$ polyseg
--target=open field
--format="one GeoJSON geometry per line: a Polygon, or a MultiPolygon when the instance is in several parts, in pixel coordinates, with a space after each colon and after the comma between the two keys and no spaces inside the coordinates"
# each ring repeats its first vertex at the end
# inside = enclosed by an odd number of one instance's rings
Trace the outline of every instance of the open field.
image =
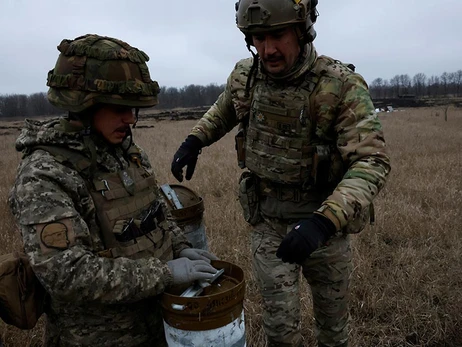
{"type": "MultiPolygon", "coordinates": [[[[363,347],[382,346],[462,347],[462,165],[462,109],[449,109],[447,122],[440,111],[438,117],[434,108],[412,109],[381,115],[386,139],[392,155],[392,170],[387,185],[376,200],[376,224],[353,236],[354,260],[351,297],[351,346],[363,347]]],[[[248,236],[249,229],[243,220],[237,198],[237,181],[240,174],[235,155],[233,134],[229,134],[210,148],[205,148],[200,156],[194,178],[185,184],[200,194],[205,202],[205,221],[211,250],[223,259],[240,265],[246,272],[247,290],[245,309],[247,345],[251,347],[265,346],[264,335],[261,328],[261,311],[255,281],[251,272],[248,236]]],[[[195,122],[194,120],[178,121],[141,119],[140,125],[153,125],[153,127],[134,129],[135,140],[147,151],[156,170],[159,183],[176,183],[170,172],[170,162],[174,153],[195,122]]],[[[20,158],[13,145],[18,130],[9,128],[2,133],[0,142],[2,179],[0,186],[0,254],[21,248],[21,242],[6,204],[7,195],[15,176],[15,171],[20,158]]],[[[42,324],[31,331],[23,332],[0,323],[0,335],[6,346],[39,346],[42,324]]],[[[301,298],[303,313],[302,327],[306,346],[315,346],[312,328],[311,304],[308,287],[304,286],[305,292],[301,298]]]]}

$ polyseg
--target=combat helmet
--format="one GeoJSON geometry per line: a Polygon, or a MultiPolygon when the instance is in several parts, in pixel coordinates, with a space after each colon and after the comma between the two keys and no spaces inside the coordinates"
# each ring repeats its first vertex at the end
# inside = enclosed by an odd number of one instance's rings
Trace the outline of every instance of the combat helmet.
{"type": "Polygon", "coordinates": [[[280,29],[287,26],[296,25],[297,31],[301,46],[311,42],[315,39],[316,35],[313,25],[316,21],[318,14],[316,8],[319,0],[240,0],[235,4],[236,10],[236,23],[238,28],[244,33],[246,40],[248,46],[253,45],[251,35],[280,29]]]}
{"type": "Polygon", "coordinates": [[[72,40],[64,39],[57,48],[60,52],[54,69],[48,72],[47,84],[50,88],[47,94],[48,100],[56,107],[75,113],[79,113],[97,104],[111,104],[139,108],[152,107],[158,103],[157,96],[159,92],[159,84],[151,79],[146,63],[149,59],[148,55],[123,41],[110,37],[88,34],[72,40]]]}

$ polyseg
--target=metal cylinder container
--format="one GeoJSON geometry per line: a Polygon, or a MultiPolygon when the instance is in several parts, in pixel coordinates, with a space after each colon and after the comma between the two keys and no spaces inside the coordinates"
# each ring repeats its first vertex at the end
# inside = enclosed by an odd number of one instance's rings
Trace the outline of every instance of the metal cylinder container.
{"type": "Polygon", "coordinates": [[[180,297],[185,288],[174,288],[164,293],[161,300],[164,322],[165,333],[168,346],[175,347],[246,347],[243,303],[245,291],[244,271],[237,265],[217,259],[211,263],[216,269],[224,269],[224,273],[209,286],[204,288],[201,294],[195,297],[180,297]]]}
{"type": "Polygon", "coordinates": [[[205,225],[203,219],[203,214],[205,209],[203,199],[192,190],[182,185],[174,184],[170,185],[165,185],[161,186],[161,189],[168,201],[169,211],[171,215],[171,219],[182,229],[189,242],[192,242],[192,247],[206,250],[209,250],[207,241],[205,225]]]}

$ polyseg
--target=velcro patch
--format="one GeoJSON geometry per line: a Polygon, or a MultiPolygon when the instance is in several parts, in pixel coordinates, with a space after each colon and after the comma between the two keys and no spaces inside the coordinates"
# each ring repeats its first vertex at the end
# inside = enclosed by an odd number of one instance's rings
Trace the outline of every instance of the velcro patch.
{"type": "Polygon", "coordinates": [[[75,243],[75,235],[74,231],[72,227],[72,223],[70,219],[65,219],[59,221],[43,224],[36,225],[37,234],[39,239],[40,246],[43,253],[48,253],[52,250],[63,250],[68,248],[75,243]]]}

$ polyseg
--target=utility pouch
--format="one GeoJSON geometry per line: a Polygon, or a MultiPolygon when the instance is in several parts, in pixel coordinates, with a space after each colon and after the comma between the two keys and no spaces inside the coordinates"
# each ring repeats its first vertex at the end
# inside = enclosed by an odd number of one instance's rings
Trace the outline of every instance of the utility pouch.
{"type": "Polygon", "coordinates": [[[250,172],[246,171],[247,172],[243,172],[239,180],[239,200],[242,208],[245,221],[252,225],[256,224],[261,220],[259,208],[258,183],[258,177],[250,172]]]}
{"type": "Polygon", "coordinates": [[[159,223],[165,220],[161,205],[159,201],[154,201],[147,209],[140,213],[137,217],[125,220],[121,220],[117,221],[113,229],[113,232],[118,242],[126,242],[135,239],[148,233],[155,230],[158,224],[159,223]]]}
{"type": "Polygon", "coordinates": [[[235,147],[237,154],[238,166],[242,169],[246,168],[245,163],[245,128],[242,122],[240,123],[239,124],[238,131],[235,137],[235,147]]]}
{"type": "Polygon", "coordinates": [[[14,252],[0,256],[0,317],[6,323],[21,329],[32,329],[44,311],[46,292],[36,277],[31,267],[27,256],[23,253],[14,252]]]}
{"type": "Polygon", "coordinates": [[[366,207],[359,211],[352,221],[350,221],[344,229],[345,233],[352,234],[359,233],[364,229],[368,222],[372,225],[374,225],[375,219],[375,215],[374,206],[372,202],[370,205],[366,207]]]}
{"type": "Polygon", "coordinates": [[[329,146],[325,145],[317,145],[313,157],[313,163],[311,175],[313,186],[317,188],[324,188],[328,186],[329,181],[331,161],[330,156],[331,152],[329,146]]]}
{"type": "Polygon", "coordinates": [[[157,224],[165,220],[165,217],[162,210],[162,204],[158,201],[154,201],[147,210],[143,211],[139,217],[140,221],[140,228],[143,233],[147,233],[157,228],[157,224]]]}

